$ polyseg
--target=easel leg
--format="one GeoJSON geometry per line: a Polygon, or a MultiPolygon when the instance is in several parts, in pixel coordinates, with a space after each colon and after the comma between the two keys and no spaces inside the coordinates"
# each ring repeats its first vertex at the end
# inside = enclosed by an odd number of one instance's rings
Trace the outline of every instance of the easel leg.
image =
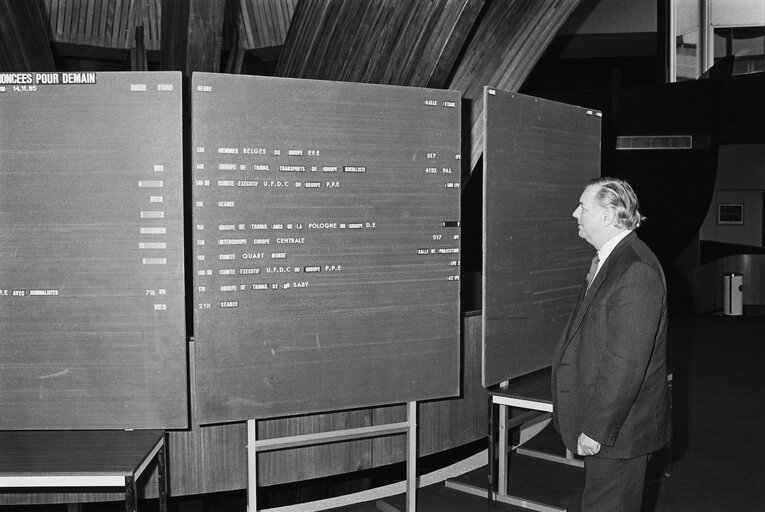
{"type": "Polygon", "coordinates": [[[492,395],[488,394],[488,431],[487,435],[488,449],[488,467],[489,471],[488,476],[487,503],[490,510],[493,509],[494,503],[494,484],[495,478],[494,461],[496,456],[495,452],[494,435],[495,412],[495,408],[492,395]]]}
{"type": "Polygon", "coordinates": [[[498,494],[503,495],[507,495],[508,455],[508,433],[507,428],[508,408],[504,406],[499,406],[498,445],[498,458],[497,467],[498,465],[497,476],[498,480],[496,484],[498,494]]]}
{"type": "Polygon", "coordinates": [[[131,475],[125,477],[125,506],[126,512],[137,512],[137,493],[135,477],[131,475]]]}
{"type": "Polygon", "coordinates": [[[255,446],[257,438],[257,421],[252,419],[247,421],[247,508],[248,512],[257,512],[257,455],[255,446]]]}
{"type": "Polygon", "coordinates": [[[417,402],[408,402],[407,420],[409,427],[407,435],[407,488],[406,497],[407,501],[406,512],[415,512],[416,508],[416,500],[417,478],[416,470],[417,456],[417,446],[418,442],[417,433],[417,402]]]}
{"type": "Polygon", "coordinates": [[[165,436],[163,440],[163,443],[157,454],[158,476],[158,485],[159,507],[159,512],[167,512],[168,494],[167,467],[166,455],[167,451],[167,437],[165,436]]]}

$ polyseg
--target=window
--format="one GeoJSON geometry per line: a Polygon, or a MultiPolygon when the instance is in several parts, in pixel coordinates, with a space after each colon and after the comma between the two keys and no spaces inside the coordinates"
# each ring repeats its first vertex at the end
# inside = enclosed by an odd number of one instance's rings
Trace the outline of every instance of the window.
{"type": "Polygon", "coordinates": [[[733,74],[740,74],[756,72],[765,70],[765,26],[756,27],[736,27],[714,28],[714,63],[729,55],[736,55],[733,74]]]}
{"type": "Polygon", "coordinates": [[[735,55],[734,74],[751,73],[765,70],[765,0],[669,0],[669,37],[673,50],[670,54],[669,81],[695,80],[721,59],[729,55],[735,55]]]}

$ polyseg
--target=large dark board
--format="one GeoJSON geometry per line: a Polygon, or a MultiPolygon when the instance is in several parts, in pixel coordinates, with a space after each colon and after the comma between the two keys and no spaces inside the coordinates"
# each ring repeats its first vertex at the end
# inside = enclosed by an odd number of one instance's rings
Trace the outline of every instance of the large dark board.
{"type": "Polygon", "coordinates": [[[597,111],[489,88],[484,88],[485,108],[483,278],[483,384],[489,386],[551,365],[552,351],[560,336],[573,307],[594,251],[588,243],[579,238],[576,220],[572,216],[586,181],[600,175],[600,117],[597,111]]]}
{"type": "Polygon", "coordinates": [[[195,369],[196,421],[208,423],[358,407],[457,395],[459,391],[459,204],[460,96],[458,92],[387,86],[197,73],[192,78],[195,369]]]}
{"type": "Polygon", "coordinates": [[[182,167],[182,97],[180,73],[0,73],[0,429],[105,429],[186,427],[188,423],[183,270],[182,167]]]}

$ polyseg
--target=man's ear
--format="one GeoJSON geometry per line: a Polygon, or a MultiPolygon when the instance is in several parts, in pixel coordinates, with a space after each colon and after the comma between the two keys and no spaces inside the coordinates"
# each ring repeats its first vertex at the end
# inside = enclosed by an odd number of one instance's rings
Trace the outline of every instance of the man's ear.
{"type": "Polygon", "coordinates": [[[604,225],[618,227],[619,220],[616,214],[613,209],[606,208],[604,211],[604,225]]]}

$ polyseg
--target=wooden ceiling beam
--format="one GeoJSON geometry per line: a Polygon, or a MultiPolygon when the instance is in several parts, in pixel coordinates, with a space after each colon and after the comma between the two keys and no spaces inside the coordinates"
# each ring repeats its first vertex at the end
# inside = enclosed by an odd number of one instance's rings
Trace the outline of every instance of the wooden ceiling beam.
{"type": "Polygon", "coordinates": [[[513,92],[519,89],[562,25],[578,5],[581,0],[490,0],[475,27],[472,38],[447,88],[463,91],[463,99],[468,100],[470,111],[470,173],[474,169],[483,151],[483,86],[489,86],[513,92]]]}
{"type": "Polygon", "coordinates": [[[297,4],[276,71],[277,76],[441,88],[445,83],[485,0],[436,0],[428,2],[393,0],[304,0],[297,4]]]}
{"type": "Polygon", "coordinates": [[[180,71],[185,72],[186,66],[186,51],[188,38],[189,16],[191,0],[162,0],[161,10],[160,61],[160,69],[168,71],[180,71]]]}
{"type": "Polygon", "coordinates": [[[0,71],[28,72],[33,71],[55,71],[56,67],[48,38],[47,26],[44,20],[42,7],[37,0],[0,0],[0,71]]]}
{"type": "Polygon", "coordinates": [[[189,77],[194,71],[219,72],[221,64],[221,53],[223,45],[223,34],[226,0],[192,0],[189,18],[189,34],[186,67],[186,73],[189,77]]]}
{"type": "Polygon", "coordinates": [[[280,47],[284,44],[295,8],[299,0],[238,0],[237,10],[238,8],[237,23],[240,36],[239,45],[244,50],[256,50],[267,48],[280,47]]]}
{"type": "Polygon", "coordinates": [[[189,78],[194,71],[213,72],[220,72],[221,54],[223,43],[223,29],[226,0],[162,0],[162,21],[160,61],[161,69],[181,71],[189,78]]]}
{"type": "Polygon", "coordinates": [[[140,25],[135,28],[135,42],[134,46],[130,51],[130,55],[131,71],[148,71],[148,58],[144,41],[144,29],[143,25],[140,25]]]}

